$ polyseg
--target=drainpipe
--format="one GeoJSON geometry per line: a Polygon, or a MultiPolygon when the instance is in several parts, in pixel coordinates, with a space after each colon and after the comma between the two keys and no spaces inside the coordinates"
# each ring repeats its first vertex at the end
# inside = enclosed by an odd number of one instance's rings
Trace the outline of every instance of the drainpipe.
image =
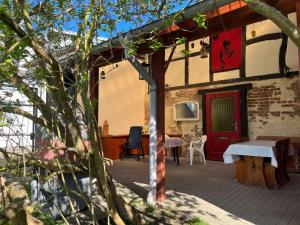
{"type": "Polygon", "coordinates": [[[155,205],[157,186],[156,188],[157,180],[157,134],[156,113],[156,86],[155,81],[150,87],[150,134],[149,147],[150,151],[149,168],[149,174],[150,182],[149,180],[150,189],[147,198],[147,202],[151,205],[155,205]]]}
{"type": "Polygon", "coordinates": [[[149,151],[150,149],[149,156],[149,179],[150,177],[149,183],[150,189],[147,197],[147,201],[150,205],[154,206],[156,201],[157,179],[157,172],[156,174],[157,168],[157,135],[156,112],[156,84],[155,82],[150,75],[139,62],[134,56],[128,55],[128,49],[124,45],[126,59],[130,62],[133,67],[139,72],[144,79],[149,85],[150,97],[150,130],[149,151]]]}

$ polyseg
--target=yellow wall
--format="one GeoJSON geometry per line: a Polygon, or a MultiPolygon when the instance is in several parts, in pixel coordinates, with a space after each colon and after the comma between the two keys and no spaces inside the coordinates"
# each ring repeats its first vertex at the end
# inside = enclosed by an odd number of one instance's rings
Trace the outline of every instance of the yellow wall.
{"type": "Polygon", "coordinates": [[[138,125],[143,127],[144,123],[144,107],[146,86],[144,81],[139,79],[138,74],[132,66],[126,61],[118,63],[118,68],[114,68],[115,64],[104,68],[100,68],[100,74],[103,69],[106,73],[106,79],[101,79],[99,85],[99,125],[103,125],[104,120],[107,120],[109,124],[109,133],[114,135],[121,134],[128,134],[130,126],[138,125]]]}

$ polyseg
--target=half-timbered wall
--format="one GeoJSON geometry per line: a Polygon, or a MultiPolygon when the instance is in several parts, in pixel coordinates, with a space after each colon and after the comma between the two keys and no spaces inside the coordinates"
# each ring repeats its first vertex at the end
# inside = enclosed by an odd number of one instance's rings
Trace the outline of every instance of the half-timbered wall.
{"type": "MultiPolygon", "coordinates": [[[[248,110],[249,134],[250,138],[254,138],[258,135],[300,135],[300,118],[299,111],[300,99],[298,90],[300,85],[299,77],[294,73],[288,79],[280,74],[279,61],[280,48],[282,44],[282,38],[277,36],[282,32],[270,21],[264,21],[246,26],[245,77],[241,76],[241,70],[234,70],[213,74],[210,78],[209,57],[201,59],[199,55],[200,47],[200,39],[176,47],[172,60],[166,72],[166,100],[165,121],[166,133],[180,133],[189,136],[194,136],[196,132],[202,130],[202,96],[198,94],[198,90],[211,88],[215,88],[246,83],[252,83],[253,89],[248,91],[248,110]],[[190,121],[174,122],[173,117],[173,106],[176,102],[194,100],[200,103],[200,121],[190,121]],[[269,34],[275,34],[272,39],[253,43],[253,39],[263,37],[269,34]],[[192,57],[185,58],[180,52],[187,48],[192,53],[192,57]],[[252,30],[256,30],[256,38],[252,37],[252,30]]],[[[118,68],[113,69],[109,66],[99,69],[105,71],[106,79],[100,80],[99,91],[99,125],[103,124],[104,120],[108,120],[111,134],[126,134],[132,125],[147,125],[149,116],[149,102],[146,83],[138,79],[138,73],[125,61],[118,64],[118,68]]],[[[291,71],[298,71],[299,66],[298,59],[298,49],[289,39],[286,54],[286,63],[291,71]]],[[[290,14],[289,18],[296,22],[296,14],[290,14]]],[[[165,59],[168,59],[171,49],[167,49],[165,59]]],[[[208,38],[203,41],[209,42],[208,38]]]]}
{"type": "MultiPolygon", "coordinates": [[[[192,53],[188,60],[180,54],[181,50],[185,49],[184,45],[176,47],[172,60],[166,74],[166,82],[169,88],[166,93],[166,132],[172,133],[176,132],[181,133],[185,136],[195,136],[195,128],[202,128],[202,118],[200,114],[200,121],[185,121],[175,122],[173,119],[173,105],[178,102],[190,100],[194,100],[200,103],[200,112],[202,112],[201,96],[198,94],[198,90],[211,88],[215,88],[246,83],[252,83],[253,89],[248,91],[248,121],[249,137],[252,139],[259,135],[284,135],[295,136],[300,135],[300,100],[299,96],[300,84],[299,76],[294,72],[288,79],[280,73],[279,58],[282,43],[281,32],[279,28],[269,20],[249,25],[246,27],[245,56],[245,78],[239,69],[230,71],[212,74],[212,78],[210,81],[209,68],[209,57],[203,59],[198,55],[194,56],[200,51],[200,40],[190,42],[188,50],[192,53]],[[254,29],[256,37],[251,37],[254,29]],[[267,40],[270,35],[272,40],[267,40]],[[188,69],[184,68],[188,64],[188,69]],[[259,40],[257,43],[254,39],[259,40]]],[[[298,55],[298,49],[289,39],[288,41],[285,60],[290,72],[299,70],[298,55]]],[[[296,14],[289,14],[289,18],[296,23],[296,14]]],[[[171,50],[167,50],[166,59],[167,60],[171,50]]],[[[208,37],[204,41],[209,42],[208,37]]]]}

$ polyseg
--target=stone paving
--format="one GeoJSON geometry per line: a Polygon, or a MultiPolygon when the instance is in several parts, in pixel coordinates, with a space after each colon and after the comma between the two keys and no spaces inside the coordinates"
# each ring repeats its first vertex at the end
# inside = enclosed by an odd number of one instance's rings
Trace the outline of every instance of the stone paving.
{"type": "MultiPolygon", "coordinates": [[[[280,189],[273,190],[255,186],[242,184],[235,182],[233,177],[234,173],[233,165],[226,165],[222,162],[208,161],[206,166],[196,161],[192,166],[188,165],[183,157],[181,159],[181,165],[178,166],[171,162],[167,161],[166,176],[167,198],[164,204],[166,210],[162,210],[162,214],[166,213],[166,218],[173,217],[173,221],[169,220],[162,221],[161,224],[185,224],[190,218],[199,217],[212,225],[225,224],[231,225],[243,224],[276,225],[300,225],[300,174],[290,174],[291,181],[280,189]]],[[[110,167],[110,171],[115,179],[145,199],[147,195],[148,171],[148,158],[138,161],[131,159],[126,159],[123,161],[115,161],[113,166],[110,167]]]]}

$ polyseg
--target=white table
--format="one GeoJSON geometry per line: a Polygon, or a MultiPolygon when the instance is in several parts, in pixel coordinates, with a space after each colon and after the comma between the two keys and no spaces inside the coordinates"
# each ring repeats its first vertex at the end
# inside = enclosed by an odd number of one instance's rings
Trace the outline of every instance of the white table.
{"type": "Polygon", "coordinates": [[[239,160],[240,160],[240,156],[251,156],[266,157],[271,158],[271,165],[275,167],[279,167],[278,166],[275,154],[275,149],[276,141],[258,140],[254,140],[256,141],[251,141],[234,144],[230,145],[224,153],[223,155],[224,163],[233,163],[239,160]]]}
{"type": "Polygon", "coordinates": [[[179,156],[178,147],[182,145],[182,139],[178,137],[165,137],[165,146],[167,149],[167,159],[169,155],[170,157],[171,155],[171,149],[173,149],[174,163],[177,159],[177,165],[179,165],[179,156]]]}

